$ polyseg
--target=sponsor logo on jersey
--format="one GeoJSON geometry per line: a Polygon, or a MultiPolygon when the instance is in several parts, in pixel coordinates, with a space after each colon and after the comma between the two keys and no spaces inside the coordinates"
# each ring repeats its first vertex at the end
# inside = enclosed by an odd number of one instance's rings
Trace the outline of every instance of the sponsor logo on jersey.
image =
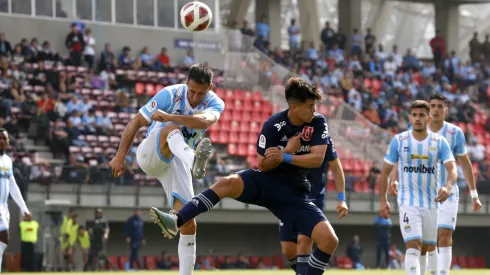
{"type": "Polygon", "coordinates": [[[181,93],[180,95],[178,95],[174,98],[173,102],[175,103],[179,102],[182,98],[182,97],[181,93]]]}
{"type": "Polygon", "coordinates": [[[296,154],[301,153],[306,153],[310,152],[310,145],[302,145],[298,151],[297,150],[296,154]]]}
{"type": "Polygon", "coordinates": [[[8,167],[0,167],[0,170],[3,171],[8,171],[11,169],[8,167]]]}
{"type": "Polygon", "coordinates": [[[412,154],[410,155],[412,156],[410,156],[412,160],[415,159],[429,159],[429,156],[428,155],[412,154]]]}
{"type": "Polygon", "coordinates": [[[266,139],[264,135],[262,135],[264,134],[260,135],[258,145],[259,147],[265,149],[266,143],[266,139]]]}
{"type": "Polygon", "coordinates": [[[280,131],[282,127],[286,125],[286,123],[287,122],[283,121],[275,124],[274,125],[277,129],[277,131],[280,131]]]}
{"type": "Polygon", "coordinates": [[[154,100],[150,101],[146,106],[146,108],[150,113],[153,112],[156,108],[157,106],[157,102],[154,100]]]}
{"type": "Polygon", "coordinates": [[[405,166],[402,170],[406,173],[421,173],[426,174],[424,173],[430,174],[434,174],[436,170],[437,169],[433,166],[434,167],[428,167],[423,164],[422,165],[416,166],[405,166]]]}
{"type": "Polygon", "coordinates": [[[437,151],[437,147],[433,146],[430,146],[429,149],[431,151],[437,151]]]}
{"type": "Polygon", "coordinates": [[[181,134],[185,137],[183,138],[195,138],[197,136],[197,132],[190,133],[187,128],[183,128],[181,132],[183,133],[181,134]]]}
{"type": "Polygon", "coordinates": [[[305,126],[302,131],[302,139],[305,141],[310,141],[312,137],[314,129],[313,127],[309,126],[305,126]]]}
{"type": "Polygon", "coordinates": [[[283,142],[287,142],[288,140],[287,136],[283,136],[280,141],[283,142]]]}
{"type": "Polygon", "coordinates": [[[404,153],[405,152],[407,152],[409,148],[406,146],[403,148],[404,153]]]}
{"type": "Polygon", "coordinates": [[[322,134],[322,138],[325,139],[329,136],[328,125],[327,123],[324,123],[324,127],[325,127],[323,132],[322,134]]]}

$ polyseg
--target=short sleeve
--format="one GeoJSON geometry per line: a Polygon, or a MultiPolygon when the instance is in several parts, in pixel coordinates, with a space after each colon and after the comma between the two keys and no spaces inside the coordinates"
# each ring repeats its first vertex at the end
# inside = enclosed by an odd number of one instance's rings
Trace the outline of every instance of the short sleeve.
{"type": "Polygon", "coordinates": [[[311,139],[310,146],[324,145],[328,144],[329,133],[328,129],[328,125],[327,121],[324,116],[321,116],[321,119],[317,119],[314,125],[313,134],[311,139]]]}
{"type": "Polygon", "coordinates": [[[336,160],[338,157],[337,153],[335,149],[335,146],[333,142],[333,139],[329,136],[327,140],[328,142],[328,147],[327,147],[325,159],[330,162],[336,160]]]}
{"type": "Polygon", "coordinates": [[[386,152],[384,160],[387,163],[393,165],[398,161],[399,156],[398,149],[399,145],[399,141],[397,136],[394,136],[391,141],[387,151],[386,152]]]}
{"type": "Polygon", "coordinates": [[[159,92],[142,107],[141,107],[139,111],[148,122],[152,121],[150,118],[152,114],[158,110],[168,111],[168,110],[172,105],[172,95],[170,90],[166,88],[165,88],[159,92]]]}
{"type": "Polygon", "coordinates": [[[454,157],[451,151],[449,144],[445,138],[441,138],[440,147],[438,151],[439,158],[444,164],[448,162],[455,161],[454,157]]]}
{"type": "Polygon", "coordinates": [[[460,156],[466,155],[467,154],[466,147],[465,137],[461,129],[458,128],[457,132],[456,133],[456,145],[454,149],[454,151],[455,155],[460,156]]]}
{"type": "Polygon", "coordinates": [[[278,134],[278,130],[274,125],[269,122],[265,122],[263,126],[258,139],[257,144],[257,153],[261,155],[262,156],[264,156],[266,149],[270,147],[278,146],[279,144],[278,134]]]}
{"type": "Polygon", "coordinates": [[[216,96],[211,99],[208,105],[204,110],[205,113],[209,113],[213,114],[216,118],[217,120],[219,119],[221,114],[224,110],[225,106],[225,104],[221,98],[220,100],[220,98],[216,96]]]}

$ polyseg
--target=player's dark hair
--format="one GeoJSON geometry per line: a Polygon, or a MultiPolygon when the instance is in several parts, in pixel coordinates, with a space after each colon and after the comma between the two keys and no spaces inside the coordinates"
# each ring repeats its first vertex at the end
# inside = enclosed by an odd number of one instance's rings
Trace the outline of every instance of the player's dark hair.
{"type": "Polygon", "coordinates": [[[449,104],[449,101],[444,95],[438,93],[431,95],[431,96],[429,100],[430,103],[433,100],[439,100],[443,101],[446,106],[449,104]]]}
{"type": "Polygon", "coordinates": [[[211,84],[213,79],[213,73],[211,69],[206,66],[202,64],[194,64],[189,70],[187,79],[190,81],[192,80],[199,84],[211,84]]]}
{"type": "Polygon", "coordinates": [[[285,95],[287,103],[293,103],[297,102],[299,103],[303,103],[307,100],[311,99],[316,100],[321,100],[323,97],[321,91],[316,87],[310,84],[305,80],[301,78],[296,77],[292,77],[287,81],[285,89],[285,95]]]}
{"type": "Polygon", "coordinates": [[[428,114],[430,111],[430,106],[428,102],[424,100],[416,100],[411,104],[410,111],[411,113],[413,109],[424,109],[428,114]]]}

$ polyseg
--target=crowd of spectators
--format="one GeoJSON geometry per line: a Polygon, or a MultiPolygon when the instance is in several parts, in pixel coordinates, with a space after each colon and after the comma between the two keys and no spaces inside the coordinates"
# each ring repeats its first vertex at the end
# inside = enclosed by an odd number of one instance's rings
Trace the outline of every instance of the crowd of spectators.
{"type": "MultiPolygon", "coordinates": [[[[65,45],[69,51],[69,56],[60,56],[47,40],[40,47],[38,38],[24,39],[17,44],[11,44],[4,35],[0,33],[0,89],[2,97],[0,104],[0,126],[4,125],[13,135],[13,148],[21,157],[19,161],[31,171],[25,181],[42,179],[47,183],[60,176],[66,182],[79,182],[96,183],[113,180],[108,168],[108,163],[113,155],[122,129],[117,129],[115,122],[125,124],[131,118],[120,113],[134,113],[147,98],[136,97],[134,90],[135,81],[125,74],[119,74],[118,70],[141,70],[170,73],[156,81],[163,86],[182,82],[178,75],[191,65],[199,61],[191,49],[181,62],[172,62],[165,47],[155,56],[145,47],[135,56],[130,47],[124,47],[118,56],[107,43],[99,54],[95,50],[96,40],[89,29],[75,22],[66,37],[65,45]],[[24,131],[39,144],[48,145],[55,156],[67,160],[62,170],[56,170],[41,160],[34,160],[35,152],[26,152],[21,140],[16,137],[19,131],[24,131]],[[94,144],[86,138],[95,136],[101,150],[91,150],[88,158],[85,149],[94,144]],[[108,136],[108,140],[102,140],[100,136],[108,136]],[[75,146],[82,150],[70,150],[75,146]]],[[[446,54],[444,38],[437,36],[430,41],[436,62],[420,60],[409,49],[401,55],[396,44],[387,52],[368,28],[364,40],[359,30],[354,30],[349,43],[345,34],[341,30],[335,31],[327,21],[320,35],[321,43],[317,49],[312,42],[300,41],[300,30],[293,18],[288,28],[289,50],[272,49],[268,41],[270,29],[266,17],[262,17],[253,30],[245,20],[240,29],[235,21],[229,31],[231,51],[249,51],[251,46],[257,48],[274,61],[321,88],[324,94],[341,98],[372,123],[395,133],[408,128],[408,103],[414,99],[427,99],[434,93],[441,93],[450,99],[449,121],[459,123],[474,123],[476,118],[486,119],[487,132],[490,128],[490,120],[478,113],[479,108],[488,106],[487,88],[489,72],[487,42],[479,43],[477,36],[470,42],[472,60],[464,61],[453,52],[446,54]]],[[[207,185],[213,182],[214,178],[244,166],[243,160],[236,166],[236,160],[226,154],[226,148],[217,145],[209,175],[196,183],[207,185]]],[[[490,179],[490,167],[487,160],[488,152],[479,136],[474,136],[467,127],[466,132],[469,153],[479,169],[478,181],[490,179]]],[[[135,147],[133,147],[127,157],[128,172],[124,178],[116,180],[120,184],[158,184],[140,172],[135,160],[135,147]]],[[[348,181],[359,180],[359,175],[350,175],[347,171],[348,181]]],[[[374,174],[370,172],[361,178],[372,181],[374,174]]],[[[142,131],[136,138],[135,146],[145,135],[142,131]]]]}

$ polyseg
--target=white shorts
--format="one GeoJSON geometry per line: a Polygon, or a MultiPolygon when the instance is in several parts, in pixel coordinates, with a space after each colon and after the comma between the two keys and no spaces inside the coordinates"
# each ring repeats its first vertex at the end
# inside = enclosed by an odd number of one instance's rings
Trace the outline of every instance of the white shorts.
{"type": "Polygon", "coordinates": [[[0,206],[0,231],[10,230],[9,229],[10,214],[8,209],[7,206],[0,206]]]}
{"type": "Polygon", "coordinates": [[[446,228],[455,231],[458,211],[459,204],[459,200],[454,200],[452,201],[446,201],[440,205],[439,212],[439,217],[438,228],[446,228]]]}
{"type": "Polygon", "coordinates": [[[414,206],[400,206],[399,210],[400,220],[400,227],[403,238],[405,243],[411,240],[418,239],[422,239],[423,243],[428,244],[437,244],[438,228],[438,215],[439,209],[435,208],[427,209],[429,208],[421,208],[414,206]]]}
{"type": "Polygon", "coordinates": [[[172,156],[172,159],[165,159],[160,152],[160,133],[163,128],[159,128],[161,129],[152,131],[149,136],[142,141],[137,150],[137,162],[142,170],[147,174],[156,178],[159,180],[165,190],[167,198],[169,202],[169,206],[173,207],[174,198],[177,198],[184,203],[186,203],[194,197],[192,182],[191,168],[187,167],[179,158],[172,156]]]}

